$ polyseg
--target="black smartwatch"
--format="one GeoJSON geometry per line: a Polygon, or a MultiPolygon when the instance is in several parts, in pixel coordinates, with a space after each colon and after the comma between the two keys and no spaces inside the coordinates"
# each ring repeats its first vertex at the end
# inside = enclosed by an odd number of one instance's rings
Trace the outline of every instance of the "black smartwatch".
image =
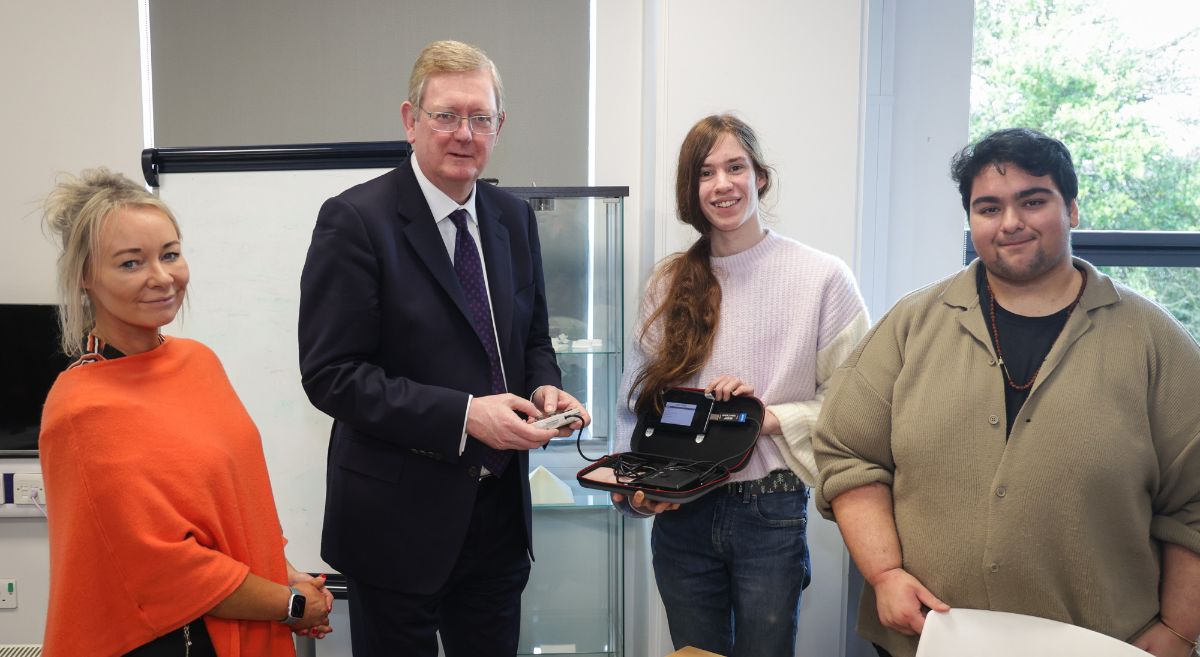
{"type": "Polygon", "coordinates": [[[306,606],[306,598],[294,587],[289,587],[291,594],[288,603],[287,615],[280,621],[286,624],[293,624],[303,618],[306,606]]]}

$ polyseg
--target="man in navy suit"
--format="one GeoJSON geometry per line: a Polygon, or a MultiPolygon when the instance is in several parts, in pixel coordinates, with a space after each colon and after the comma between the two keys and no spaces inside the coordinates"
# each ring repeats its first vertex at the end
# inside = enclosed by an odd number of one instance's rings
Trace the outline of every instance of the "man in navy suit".
{"type": "Polygon", "coordinates": [[[514,656],[520,625],[520,595],[528,579],[532,551],[528,451],[591,420],[576,399],[563,390],[549,336],[541,256],[535,216],[528,204],[478,179],[487,163],[504,120],[501,83],[494,65],[479,48],[444,40],[425,47],[414,66],[402,115],[413,157],[396,169],[326,201],[318,216],[301,281],[299,340],[302,383],[313,405],[334,418],[329,451],[322,557],[348,578],[352,647],[356,657],[407,655],[435,657],[438,631],[447,656],[514,656]],[[533,427],[532,418],[578,407],[582,421],[558,431],[533,427]]]}

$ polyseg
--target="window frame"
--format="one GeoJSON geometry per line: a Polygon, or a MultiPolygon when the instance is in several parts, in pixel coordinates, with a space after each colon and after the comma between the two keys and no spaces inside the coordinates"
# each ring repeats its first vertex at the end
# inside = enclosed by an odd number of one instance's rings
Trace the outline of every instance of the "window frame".
{"type": "MultiPolygon", "coordinates": [[[[1200,267],[1200,232],[1182,231],[1113,231],[1073,230],[1071,234],[1072,253],[1096,266],[1178,267],[1200,267]]],[[[963,265],[968,264],[977,257],[971,238],[971,230],[964,230],[963,265]]]]}

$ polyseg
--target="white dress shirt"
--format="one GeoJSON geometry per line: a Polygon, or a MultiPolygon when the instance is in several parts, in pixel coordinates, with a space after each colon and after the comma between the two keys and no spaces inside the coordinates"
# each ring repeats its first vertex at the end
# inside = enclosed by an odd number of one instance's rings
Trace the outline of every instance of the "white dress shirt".
{"type": "MultiPolygon", "coordinates": [[[[415,176],[441,235],[451,262],[453,265],[457,229],[448,216],[459,209],[465,210],[470,217],[466,225],[478,251],[483,273],[493,331],[493,339],[497,339],[498,333],[495,324],[495,318],[491,308],[490,291],[485,260],[481,242],[475,203],[476,197],[474,189],[463,204],[458,203],[438,188],[424,175],[415,154],[410,155],[415,176]]],[[[467,434],[467,419],[473,395],[468,395],[467,405],[464,414],[463,426],[459,449],[460,456],[465,449],[467,434]]],[[[506,383],[502,352],[497,341],[496,348],[500,362],[502,378],[506,383]]]]}

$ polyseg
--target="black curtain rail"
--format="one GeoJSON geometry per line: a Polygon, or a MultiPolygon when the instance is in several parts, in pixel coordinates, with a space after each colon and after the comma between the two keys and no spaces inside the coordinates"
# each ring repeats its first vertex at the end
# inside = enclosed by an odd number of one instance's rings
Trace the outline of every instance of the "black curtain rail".
{"type": "MultiPolygon", "coordinates": [[[[1148,231],[1103,231],[1073,230],[1071,234],[1072,250],[1075,255],[1099,266],[1186,267],[1200,267],[1200,232],[1148,231]]],[[[972,243],[970,231],[964,231],[964,264],[972,261],[977,255],[972,243]]]]}
{"type": "MultiPolygon", "coordinates": [[[[334,598],[344,600],[348,598],[348,582],[346,577],[338,573],[330,573],[326,575],[326,587],[332,594],[334,598]]],[[[321,573],[309,573],[315,577],[321,573]]]]}
{"type": "MultiPolygon", "coordinates": [[[[158,188],[160,174],[175,173],[340,169],[391,168],[402,163],[411,154],[411,145],[405,141],[377,141],[278,145],[150,148],[142,151],[142,168],[147,184],[158,188]]],[[[582,187],[504,187],[510,193],[527,200],[543,198],[628,197],[628,186],[582,187]]],[[[495,179],[484,179],[496,184],[495,179]]]]}
{"type": "Polygon", "coordinates": [[[159,175],[165,173],[294,170],[376,168],[392,168],[403,162],[411,152],[411,145],[405,141],[377,141],[278,145],[150,148],[142,151],[142,170],[147,183],[153,187],[159,187],[159,175]]]}

